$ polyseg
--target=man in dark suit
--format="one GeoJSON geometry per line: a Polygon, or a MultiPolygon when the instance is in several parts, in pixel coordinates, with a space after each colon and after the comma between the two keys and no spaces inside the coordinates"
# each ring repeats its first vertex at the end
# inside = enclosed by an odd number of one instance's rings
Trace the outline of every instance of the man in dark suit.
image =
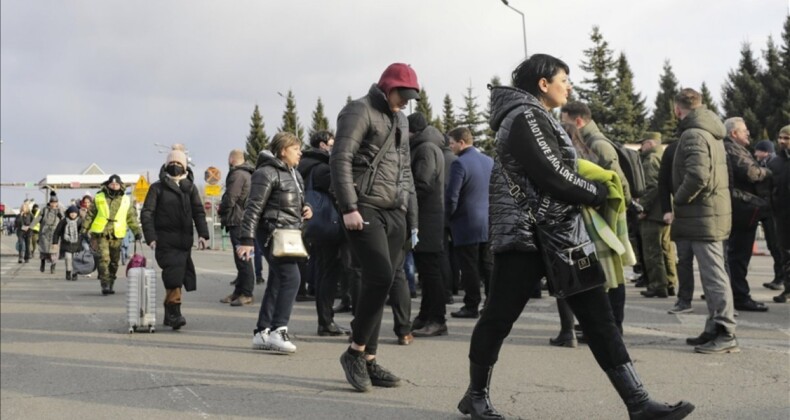
{"type": "Polygon", "coordinates": [[[494,159],[480,153],[473,145],[474,140],[471,131],[465,127],[459,127],[448,132],[450,149],[459,157],[451,166],[446,194],[445,209],[450,222],[455,252],[458,258],[465,290],[464,305],[459,311],[450,314],[457,318],[477,318],[479,314],[479,305],[481,301],[480,286],[481,279],[486,287],[486,295],[493,264],[488,245],[488,215],[489,181],[494,159]]]}

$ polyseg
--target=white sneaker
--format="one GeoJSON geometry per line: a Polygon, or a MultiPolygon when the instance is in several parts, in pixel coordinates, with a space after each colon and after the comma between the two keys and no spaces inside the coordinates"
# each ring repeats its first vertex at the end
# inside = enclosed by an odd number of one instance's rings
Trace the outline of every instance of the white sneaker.
{"type": "Polygon", "coordinates": [[[262,331],[255,331],[252,342],[252,348],[260,350],[268,350],[272,347],[269,343],[270,339],[270,331],[268,327],[262,331]]]}
{"type": "Polygon", "coordinates": [[[269,334],[267,342],[270,346],[270,350],[279,352],[284,353],[296,353],[296,346],[291,342],[287,332],[287,327],[280,327],[273,331],[269,334]]]}

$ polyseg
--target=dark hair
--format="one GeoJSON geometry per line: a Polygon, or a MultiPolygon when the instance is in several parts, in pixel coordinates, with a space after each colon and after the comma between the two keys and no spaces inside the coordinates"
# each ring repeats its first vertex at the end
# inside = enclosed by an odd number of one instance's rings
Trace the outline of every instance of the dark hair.
{"type": "Polygon", "coordinates": [[[311,147],[315,148],[319,148],[321,143],[328,143],[330,139],[334,138],[334,134],[330,131],[326,130],[322,130],[316,132],[311,135],[309,143],[311,147]]]}
{"type": "Polygon", "coordinates": [[[550,81],[560,70],[564,70],[566,74],[570,73],[568,65],[561,60],[552,56],[545,54],[534,54],[516,67],[512,73],[512,82],[513,86],[526,91],[537,97],[541,95],[538,85],[539,81],[544,78],[550,81]]]}
{"type": "Polygon", "coordinates": [[[702,105],[702,98],[700,93],[693,89],[689,88],[684,88],[674,98],[675,102],[681,109],[688,110],[696,109],[702,105]]]}
{"type": "Polygon", "coordinates": [[[584,142],[580,132],[574,123],[562,122],[561,126],[569,136],[575,149],[580,157],[595,163],[598,161],[597,157],[584,142]]]}
{"type": "Polygon", "coordinates": [[[457,127],[447,133],[448,137],[452,139],[457,142],[462,142],[468,145],[473,144],[474,139],[472,133],[470,129],[466,127],[457,127]]]}
{"type": "Polygon", "coordinates": [[[589,122],[591,119],[591,112],[588,106],[583,103],[578,101],[574,101],[566,104],[561,109],[561,113],[567,113],[570,117],[574,119],[578,117],[582,118],[585,122],[589,122]]]}

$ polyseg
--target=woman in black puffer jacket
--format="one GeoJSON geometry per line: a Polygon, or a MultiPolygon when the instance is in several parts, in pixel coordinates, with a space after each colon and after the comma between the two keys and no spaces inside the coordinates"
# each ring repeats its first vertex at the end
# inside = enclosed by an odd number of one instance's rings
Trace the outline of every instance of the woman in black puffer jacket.
{"type": "MultiPolygon", "coordinates": [[[[566,103],[571,87],[568,77],[568,66],[560,59],[537,53],[519,65],[513,72],[513,87],[495,87],[491,94],[491,128],[496,131],[497,155],[490,182],[490,237],[494,266],[486,309],[473,331],[470,348],[470,386],[457,408],[462,412],[478,419],[497,419],[504,418],[492,407],[488,394],[491,373],[503,343],[546,270],[534,231],[535,227],[524,206],[528,206],[539,222],[557,226],[572,226],[581,219],[580,205],[597,207],[605,203],[607,193],[605,187],[582,178],[577,172],[577,156],[570,139],[549,111],[566,103]],[[506,170],[511,180],[524,194],[517,204],[505,174],[506,170]]],[[[627,406],[630,419],[681,419],[693,410],[694,406],[686,402],[670,405],[651,400],[636,374],[613,317],[608,298],[602,287],[566,297],[567,302],[579,320],[595,359],[605,372],[627,406]]],[[[588,240],[586,230],[571,238],[579,245],[588,240]]]]}
{"type": "Polygon", "coordinates": [[[301,228],[303,220],[312,218],[312,210],[306,203],[304,197],[304,182],[296,168],[301,157],[301,141],[292,133],[282,132],[274,136],[270,145],[271,155],[262,151],[258,158],[256,169],[251,178],[251,186],[240,230],[240,244],[236,251],[239,257],[244,260],[248,259],[253,251],[255,236],[263,245],[263,251],[270,271],[260,310],[256,329],[253,336],[253,348],[284,353],[293,353],[297,350],[288,336],[287,327],[300,282],[300,275],[297,261],[293,259],[273,257],[272,252],[272,233],[275,228],[301,228]]]}

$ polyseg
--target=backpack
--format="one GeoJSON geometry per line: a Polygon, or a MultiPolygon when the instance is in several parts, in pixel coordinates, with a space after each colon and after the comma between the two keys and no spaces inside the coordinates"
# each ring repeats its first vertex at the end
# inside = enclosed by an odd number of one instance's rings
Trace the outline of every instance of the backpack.
{"type": "Polygon", "coordinates": [[[330,196],[325,192],[314,190],[313,185],[314,170],[311,170],[305,191],[305,201],[310,204],[313,213],[313,217],[305,222],[304,238],[311,242],[339,242],[342,237],[342,219],[338,211],[335,207],[330,196]]]}
{"type": "Polygon", "coordinates": [[[605,139],[610,144],[613,146],[617,154],[619,163],[628,183],[632,197],[639,198],[644,194],[646,186],[643,167],[641,161],[641,157],[639,152],[631,149],[620,143],[605,139]]]}

